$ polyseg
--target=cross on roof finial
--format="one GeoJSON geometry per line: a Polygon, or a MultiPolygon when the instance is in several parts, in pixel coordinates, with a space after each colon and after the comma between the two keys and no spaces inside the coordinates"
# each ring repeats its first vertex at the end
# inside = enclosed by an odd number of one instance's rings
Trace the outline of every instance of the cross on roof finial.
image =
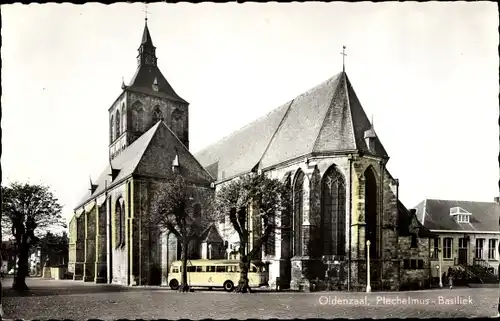
{"type": "Polygon", "coordinates": [[[145,7],[143,11],[145,12],[145,19],[146,23],[148,19],[148,14],[149,14],[151,13],[147,11],[148,7],[147,1],[145,4],[145,7]]]}
{"type": "Polygon", "coordinates": [[[343,51],[341,53],[343,60],[343,72],[345,72],[345,56],[347,56],[347,54],[345,52],[346,47],[347,46],[343,45],[343,51]]]}

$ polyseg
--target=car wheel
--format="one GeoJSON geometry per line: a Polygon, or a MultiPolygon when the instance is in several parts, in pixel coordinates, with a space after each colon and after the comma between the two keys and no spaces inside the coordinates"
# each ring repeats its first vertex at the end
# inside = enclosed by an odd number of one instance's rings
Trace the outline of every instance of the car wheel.
{"type": "Polygon", "coordinates": [[[169,283],[171,289],[174,290],[178,290],[179,288],[179,282],[175,279],[174,279],[170,281],[170,285],[169,283]]]}
{"type": "Polygon", "coordinates": [[[226,292],[230,292],[234,289],[234,285],[232,281],[226,281],[223,286],[224,288],[224,290],[228,291],[226,292]]]}

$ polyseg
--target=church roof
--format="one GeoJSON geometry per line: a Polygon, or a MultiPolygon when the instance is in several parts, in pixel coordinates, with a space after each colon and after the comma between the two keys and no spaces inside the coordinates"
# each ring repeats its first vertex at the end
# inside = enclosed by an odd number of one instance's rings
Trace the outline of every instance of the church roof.
{"type": "Polygon", "coordinates": [[[134,91],[142,93],[153,96],[157,96],[166,98],[183,103],[188,103],[177,94],[156,65],[155,66],[145,65],[139,65],[130,83],[126,88],[128,90],[134,91]],[[158,87],[158,91],[153,90],[152,86],[155,81],[156,78],[158,87]]]}
{"type": "Polygon", "coordinates": [[[388,159],[387,153],[379,140],[375,138],[374,150],[369,149],[364,138],[365,131],[371,129],[371,125],[361,105],[345,72],[341,72],[333,77],[274,110],[265,116],[244,127],[227,137],[195,154],[200,163],[218,180],[228,179],[248,172],[255,168],[265,169],[296,158],[317,154],[359,152],[373,155],[388,159]]]}
{"type": "Polygon", "coordinates": [[[415,206],[417,215],[424,226],[432,230],[467,231],[476,231],[499,232],[500,205],[495,202],[482,202],[468,201],[450,200],[426,199],[415,206]],[[450,215],[450,209],[454,207],[459,207],[472,214],[471,215],[468,223],[460,223],[450,215]]]}
{"type": "MultiPolygon", "coordinates": [[[[126,88],[126,89],[154,96],[159,96],[184,103],[188,103],[177,94],[161,72],[156,63],[152,65],[150,64],[144,64],[140,63],[130,83],[126,88]],[[152,86],[155,81],[158,86],[158,91],[153,90],[152,86]]],[[[139,51],[141,56],[141,48],[156,57],[151,35],[146,21],[139,51]]]]}
{"type": "Polygon", "coordinates": [[[214,180],[187,149],[184,145],[163,121],[160,121],[152,127],[117,156],[111,160],[111,165],[108,164],[101,174],[96,182],[92,183],[98,186],[94,192],[90,195],[90,190],[83,196],[76,209],[93,199],[97,197],[105,191],[106,187],[110,188],[121,183],[125,179],[131,175],[139,175],[161,179],[167,178],[172,175],[172,162],[177,156],[180,173],[189,182],[209,185],[214,180]],[[115,179],[111,182],[111,167],[120,171],[115,179]]]}

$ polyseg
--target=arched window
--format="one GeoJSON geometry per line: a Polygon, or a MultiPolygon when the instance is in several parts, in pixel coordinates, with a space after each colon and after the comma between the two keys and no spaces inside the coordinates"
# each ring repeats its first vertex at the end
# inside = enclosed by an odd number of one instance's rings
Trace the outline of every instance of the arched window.
{"type": "Polygon", "coordinates": [[[120,247],[124,245],[125,243],[125,218],[124,203],[123,198],[121,198],[116,201],[115,208],[115,237],[116,247],[120,247]]]}
{"type": "Polygon", "coordinates": [[[281,258],[285,259],[289,259],[292,257],[293,239],[293,230],[292,223],[293,225],[292,215],[293,211],[292,202],[292,188],[291,184],[292,180],[291,178],[291,174],[287,174],[284,180],[284,183],[287,187],[287,196],[289,201],[286,209],[282,211],[281,216],[282,237],[281,244],[281,258]]]}
{"type": "Polygon", "coordinates": [[[111,115],[110,124],[110,142],[111,144],[114,140],[114,119],[113,115],[111,115]]]}
{"type": "Polygon", "coordinates": [[[117,110],[115,116],[115,139],[116,139],[120,136],[120,132],[121,128],[120,123],[121,118],[120,117],[120,112],[121,111],[117,110]]]}
{"type": "Polygon", "coordinates": [[[159,121],[163,121],[163,115],[159,106],[156,106],[153,111],[153,124],[155,124],[159,121]]]}
{"type": "Polygon", "coordinates": [[[201,218],[201,205],[199,204],[195,204],[193,208],[193,215],[194,219],[198,219],[201,218]]]}
{"type": "Polygon", "coordinates": [[[370,240],[370,258],[377,258],[377,195],[377,185],[375,173],[370,166],[364,173],[365,181],[365,209],[366,231],[366,240],[370,240]]]}
{"type": "Polygon", "coordinates": [[[346,226],[345,222],[346,212],[346,191],[344,178],[335,166],[331,166],[326,172],[322,180],[322,196],[321,200],[322,208],[322,215],[321,219],[323,252],[324,255],[345,255],[346,238],[345,233],[346,226]]]}
{"type": "Polygon", "coordinates": [[[180,110],[176,109],[172,114],[172,118],[171,116],[172,122],[172,126],[171,128],[174,133],[181,139],[182,139],[183,135],[183,124],[182,113],[180,110]]]}
{"type": "Polygon", "coordinates": [[[122,132],[125,132],[126,130],[126,126],[127,128],[126,124],[126,122],[127,124],[126,119],[125,105],[123,102],[121,111],[122,115],[122,132]]]}
{"type": "Polygon", "coordinates": [[[142,104],[139,102],[135,102],[132,108],[132,119],[131,123],[133,130],[134,131],[139,132],[143,131],[144,117],[144,110],[142,104]]]}
{"type": "Polygon", "coordinates": [[[303,191],[304,179],[304,175],[302,171],[299,171],[294,182],[293,197],[294,215],[293,219],[294,223],[294,256],[303,256],[303,210],[304,195],[303,191]]]}

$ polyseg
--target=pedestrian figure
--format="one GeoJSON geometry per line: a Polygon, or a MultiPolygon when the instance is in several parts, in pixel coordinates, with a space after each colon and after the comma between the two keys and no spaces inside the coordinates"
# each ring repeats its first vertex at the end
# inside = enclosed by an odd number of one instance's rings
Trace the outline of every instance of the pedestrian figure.
{"type": "Polygon", "coordinates": [[[453,287],[453,275],[450,275],[448,279],[449,279],[449,283],[450,291],[453,287]]]}

